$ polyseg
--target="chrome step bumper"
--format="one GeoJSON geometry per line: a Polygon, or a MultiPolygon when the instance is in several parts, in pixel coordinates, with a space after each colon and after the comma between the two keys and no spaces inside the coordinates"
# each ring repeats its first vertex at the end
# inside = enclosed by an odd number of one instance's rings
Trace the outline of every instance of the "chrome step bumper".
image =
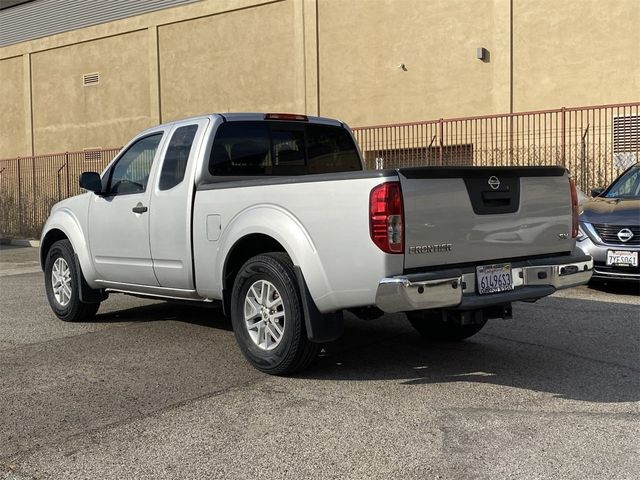
{"type": "Polygon", "coordinates": [[[461,269],[454,269],[384,278],[379,283],[376,294],[376,306],[387,313],[393,313],[414,310],[445,308],[474,308],[522,300],[532,300],[546,296],[558,290],[585,284],[589,281],[593,273],[593,258],[585,255],[573,255],[526,262],[512,262],[513,290],[494,294],[480,295],[476,293],[476,272],[463,273],[461,269]]]}

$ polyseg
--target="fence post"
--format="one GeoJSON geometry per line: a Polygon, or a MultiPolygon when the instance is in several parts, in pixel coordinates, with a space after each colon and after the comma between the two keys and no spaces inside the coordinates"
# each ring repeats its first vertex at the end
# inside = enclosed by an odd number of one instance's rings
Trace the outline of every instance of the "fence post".
{"type": "Polygon", "coordinates": [[[70,195],[70,184],[69,167],[69,163],[68,152],[65,152],[65,157],[66,177],[66,181],[67,199],[70,195]]]}
{"type": "Polygon", "coordinates": [[[439,165],[442,166],[443,164],[443,153],[444,131],[444,122],[443,118],[438,119],[439,135],[440,139],[439,144],[439,165]]]}
{"type": "MultiPolygon", "coordinates": [[[[32,190],[33,206],[29,211],[31,212],[32,220],[30,227],[35,229],[38,222],[40,210],[37,200],[36,195],[36,177],[35,156],[31,156],[32,164],[32,190]]],[[[29,231],[29,235],[33,234],[29,231]]]]}
{"type": "Polygon", "coordinates": [[[566,167],[566,160],[565,156],[566,152],[566,139],[565,134],[566,130],[565,125],[566,107],[562,107],[561,110],[561,158],[564,166],[566,167]]]}
{"type": "Polygon", "coordinates": [[[588,145],[586,139],[589,129],[590,125],[588,123],[581,137],[581,181],[580,188],[584,190],[586,189],[587,179],[587,163],[588,145]]]}
{"type": "Polygon", "coordinates": [[[512,112],[509,116],[509,128],[508,126],[509,131],[508,142],[509,142],[508,147],[508,160],[509,166],[513,166],[513,123],[514,119],[513,114],[512,112]]]}
{"type": "Polygon", "coordinates": [[[18,188],[18,211],[19,229],[21,234],[23,233],[24,227],[23,223],[24,207],[22,200],[22,190],[21,167],[21,158],[19,155],[17,158],[17,166],[18,188]]]}

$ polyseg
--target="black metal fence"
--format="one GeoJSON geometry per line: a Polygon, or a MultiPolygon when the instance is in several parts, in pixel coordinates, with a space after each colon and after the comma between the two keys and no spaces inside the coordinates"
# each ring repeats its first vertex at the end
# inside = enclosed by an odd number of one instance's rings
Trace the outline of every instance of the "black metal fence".
{"type": "Polygon", "coordinates": [[[6,237],[28,237],[37,238],[52,206],[62,199],[81,193],[77,178],[84,171],[102,171],[119,150],[117,147],[110,149],[83,151],[0,160],[0,233],[6,237]]]}
{"type": "Polygon", "coordinates": [[[360,127],[354,129],[368,168],[388,168],[429,165],[520,166],[559,165],[569,169],[579,188],[586,192],[591,188],[607,185],[623,170],[640,159],[640,102],[583,107],[564,107],[559,109],[437,120],[400,124],[360,127]]]}

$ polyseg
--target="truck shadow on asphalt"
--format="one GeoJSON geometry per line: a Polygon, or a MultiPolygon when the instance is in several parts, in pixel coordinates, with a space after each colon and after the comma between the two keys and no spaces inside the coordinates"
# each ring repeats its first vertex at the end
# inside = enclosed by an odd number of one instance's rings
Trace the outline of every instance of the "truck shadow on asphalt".
{"type": "Polygon", "coordinates": [[[466,341],[454,343],[435,343],[426,341],[398,315],[385,325],[386,316],[367,325],[351,317],[347,323],[344,337],[328,347],[313,367],[298,376],[320,380],[369,381],[398,381],[401,385],[414,387],[463,382],[490,384],[548,393],[559,398],[601,403],[634,402],[640,400],[640,315],[636,306],[554,298],[533,305],[523,304],[516,306],[516,318],[510,321],[496,320],[489,322],[483,331],[466,341]]]}
{"type": "Polygon", "coordinates": [[[99,311],[95,318],[90,321],[84,323],[118,323],[122,322],[133,323],[149,322],[165,320],[166,321],[174,320],[202,326],[206,326],[227,331],[232,331],[232,327],[230,322],[222,313],[221,307],[202,307],[162,301],[157,303],[126,309],[103,312],[99,311]]]}
{"type": "Polygon", "coordinates": [[[386,380],[400,381],[401,385],[416,386],[456,383],[477,383],[497,385],[548,393],[558,398],[601,403],[634,402],[640,400],[640,386],[637,379],[638,370],[567,353],[550,351],[542,347],[523,348],[516,345],[492,345],[493,336],[480,334],[476,339],[463,342],[457,345],[430,344],[407,335],[394,343],[395,349],[382,348],[372,351],[362,350],[352,357],[342,354],[330,354],[319,361],[311,371],[300,376],[321,380],[374,381],[386,380]]]}
{"type": "MultiPolygon", "coordinates": [[[[403,315],[388,315],[373,321],[362,321],[350,314],[346,315],[345,333],[342,338],[325,346],[317,361],[306,371],[293,375],[293,379],[313,379],[321,381],[390,381],[413,387],[462,382],[490,384],[548,393],[554,397],[600,403],[633,402],[640,400],[640,317],[637,306],[566,298],[547,298],[535,304],[515,304],[514,320],[493,320],[477,335],[463,342],[451,343],[435,343],[426,341],[409,326],[403,315]]],[[[202,327],[214,337],[217,330],[232,331],[231,325],[220,309],[204,308],[167,303],[159,303],[140,307],[100,314],[96,320],[102,322],[176,321],[181,324],[202,327]]],[[[233,368],[250,369],[248,363],[242,362],[233,368]]],[[[222,352],[211,352],[215,357],[222,352]]],[[[231,345],[232,351],[239,349],[231,345]]]]}

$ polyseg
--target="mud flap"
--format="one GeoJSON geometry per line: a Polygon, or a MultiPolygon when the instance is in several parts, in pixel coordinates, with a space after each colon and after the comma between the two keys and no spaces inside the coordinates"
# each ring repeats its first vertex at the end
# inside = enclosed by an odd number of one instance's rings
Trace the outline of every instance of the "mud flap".
{"type": "Polygon", "coordinates": [[[82,303],[99,303],[106,299],[108,295],[104,290],[100,289],[101,290],[92,289],[88,284],[82,272],[78,255],[74,253],[75,266],[77,275],[79,279],[79,298],[82,303]]]}
{"type": "Polygon", "coordinates": [[[344,328],[343,311],[325,314],[319,311],[309,291],[305,280],[301,270],[298,266],[294,266],[294,270],[297,278],[299,290],[303,307],[307,336],[309,340],[315,343],[326,343],[337,339],[342,335],[344,328]]]}

